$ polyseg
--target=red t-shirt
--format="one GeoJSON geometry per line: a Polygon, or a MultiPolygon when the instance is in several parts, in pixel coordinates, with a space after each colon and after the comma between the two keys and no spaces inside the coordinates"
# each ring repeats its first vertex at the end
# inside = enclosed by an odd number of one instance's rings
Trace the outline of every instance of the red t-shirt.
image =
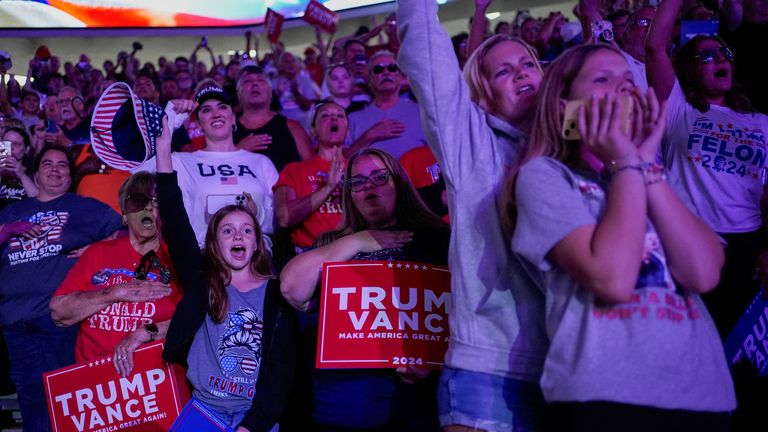
{"type": "MultiPolygon", "coordinates": [[[[282,171],[277,182],[273,187],[273,191],[280,187],[287,186],[294,190],[298,199],[309,195],[326,184],[327,173],[331,166],[330,162],[316,155],[306,161],[289,163],[282,171]]],[[[311,246],[316,238],[323,232],[336,229],[342,218],[341,196],[342,197],[341,189],[337,187],[325,203],[299,225],[294,228],[291,234],[291,239],[294,245],[302,248],[311,246]]]]}
{"type": "MultiPolygon", "coordinates": [[[[155,302],[117,302],[82,321],[76,343],[75,356],[78,363],[94,360],[113,355],[116,345],[132,332],[146,324],[170,320],[182,296],[166,245],[163,241],[157,253],[160,263],[171,271],[172,279],[171,284],[172,294],[155,302]]],[[[82,256],[70,271],[53,296],[58,296],[72,293],[97,291],[133,280],[136,267],[142,256],[133,248],[127,236],[118,239],[99,242],[91,246],[82,256]]],[[[146,280],[157,280],[159,269],[151,269],[146,280]]]]}
{"type": "Polygon", "coordinates": [[[400,163],[408,175],[415,188],[420,188],[432,185],[439,180],[440,169],[437,161],[430,149],[427,145],[421,145],[410,150],[401,156],[400,163]]]}

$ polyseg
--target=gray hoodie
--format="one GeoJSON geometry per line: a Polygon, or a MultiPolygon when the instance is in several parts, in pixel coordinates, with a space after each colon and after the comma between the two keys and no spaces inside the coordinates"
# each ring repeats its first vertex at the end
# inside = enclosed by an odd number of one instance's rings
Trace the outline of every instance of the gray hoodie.
{"type": "Polygon", "coordinates": [[[420,105],[422,122],[429,145],[438,161],[447,185],[451,230],[449,264],[452,274],[452,308],[450,312],[450,342],[445,361],[449,367],[538,382],[548,343],[544,327],[544,299],[514,254],[510,251],[509,242],[502,229],[500,217],[502,187],[508,168],[518,158],[525,139],[524,134],[506,122],[485,112],[470,100],[469,89],[462,76],[449,38],[438,20],[436,0],[399,0],[398,5],[398,27],[401,44],[398,61],[408,78],[420,105]]]}

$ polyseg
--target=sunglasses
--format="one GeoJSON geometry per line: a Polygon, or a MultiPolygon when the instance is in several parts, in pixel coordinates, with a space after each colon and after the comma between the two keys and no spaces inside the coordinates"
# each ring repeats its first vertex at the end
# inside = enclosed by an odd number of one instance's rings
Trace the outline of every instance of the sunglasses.
{"type": "Polygon", "coordinates": [[[389,169],[386,168],[373,171],[369,176],[364,176],[360,175],[351,177],[347,182],[347,183],[352,192],[358,192],[364,189],[365,185],[370,181],[371,184],[375,186],[382,186],[386,184],[391,173],[389,169]]]}
{"type": "Polygon", "coordinates": [[[385,68],[388,72],[394,73],[399,71],[399,68],[397,64],[392,63],[390,64],[380,64],[373,66],[372,70],[374,74],[378,75],[384,72],[385,68]]]}
{"type": "Polygon", "coordinates": [[[157,208],[158,204],[157,197],[144,194],[129,194],[125,200],[125,204],[127,212],[130,213],[141,211],[146,208],[147,204],[151,203],[152,207],[157,208]]]}
{"type": "Polygon", "coordinates": [[[729,62],[732,62],[734,59],[734,52],[728,47],[723,46],[719,48],[708,48],[702,50],[694,56],[694,59],[701,64],[705,64],[713,62],[717,59],[718,53],[725,59],[729,62]]]}
{"type": "Polygon", "coordinates": [[[638,18],[633,21],[632,25],[645,28],[645,27],[649,27],[651,23],[651,19],[643,18],[638,18]]]}
{"type": "Polygon", "coordinates": [[[151,250],[142,256],[135,270],[134,275],[135,279],[142,280],[158,280],[162,283],[169,284],[171,280],[171,273],[169,269],[161,264],[158,256],[155,251],[151,250]],[[159,276],[157,277],[150,273],[153,270],[159,270],[159,276]]]}

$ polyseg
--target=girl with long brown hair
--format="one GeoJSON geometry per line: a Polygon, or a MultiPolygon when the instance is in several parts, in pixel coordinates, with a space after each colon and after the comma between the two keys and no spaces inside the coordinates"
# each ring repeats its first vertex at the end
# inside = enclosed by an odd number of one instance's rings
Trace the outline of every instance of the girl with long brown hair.
{"type": "Polygon", "coordinates": [[[157,194],[163,233],[184,292],[169,327],[163,357],[168,361],[188,365],[187,377],[193,388],[193,400],[203,405],[222,421],[239,432],[274,431],[278,429],[277,421],[285,406],[293,377],[296,352],[297,321],[295,315],[280,294],[279,282],[272,275],[269,254],[256,214],[258,210],[248,194],[248,205],[227,205],[214,213],[207,228],[204,249],[200,252],[193,228],[187,215],[171,157],[170,133],[166,123],[157,141],[157,194]]]}

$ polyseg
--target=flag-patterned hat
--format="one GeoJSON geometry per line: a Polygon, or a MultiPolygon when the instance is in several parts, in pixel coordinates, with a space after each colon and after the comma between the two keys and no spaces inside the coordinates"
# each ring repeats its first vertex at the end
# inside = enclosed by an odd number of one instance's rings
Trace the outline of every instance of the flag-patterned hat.
{"type": "Polygon", "coordinates": [[[123,170],[130,170],[138,167],[155,154],[155,140],[162,132],[162,118],[165,114],[161,107],[140,98],[134,93],[129,85],[123,82],[116,82],[108,87],[100,98],[94,110],[91,125],[91,141],[93,149],[101,160],[113,168],[123,170]]]}

